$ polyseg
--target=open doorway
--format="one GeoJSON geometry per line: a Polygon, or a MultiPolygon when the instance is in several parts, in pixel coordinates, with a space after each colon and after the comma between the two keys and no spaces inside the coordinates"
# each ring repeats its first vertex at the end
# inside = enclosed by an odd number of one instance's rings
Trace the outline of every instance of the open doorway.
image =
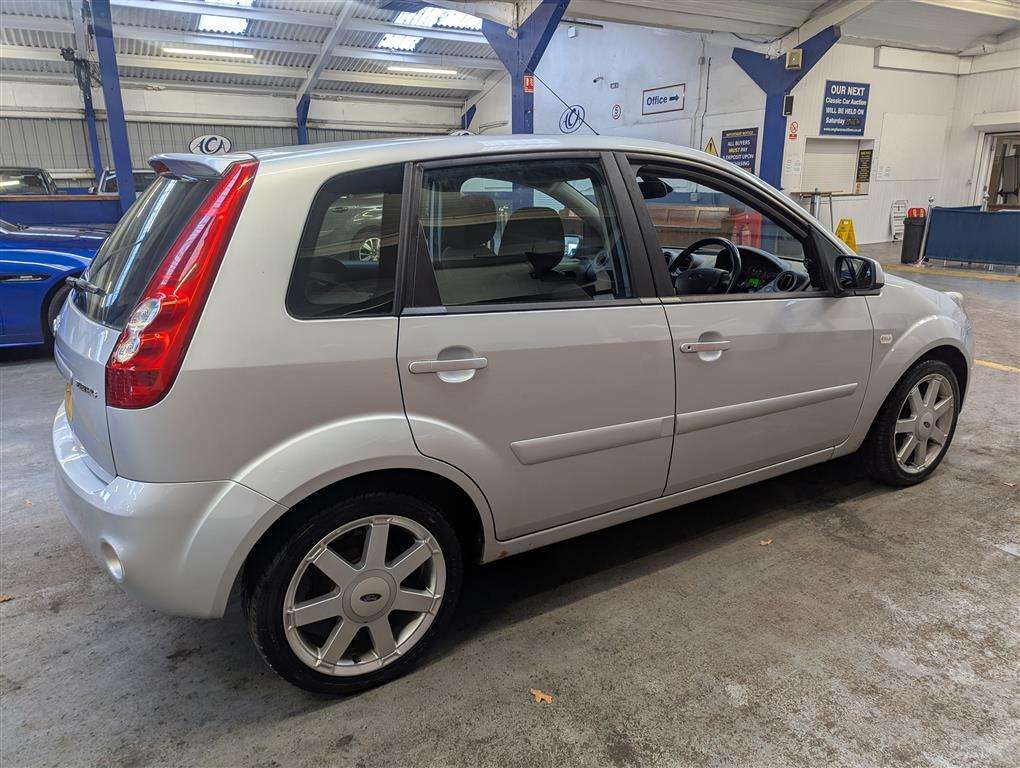
{"type": "Polygon", "coordinates": [[[1020,210],[1020,133],[991,135],[991,161],[987,187],[986,187],[988,210],[1001,210],[1005,209],[1020,210]]]}

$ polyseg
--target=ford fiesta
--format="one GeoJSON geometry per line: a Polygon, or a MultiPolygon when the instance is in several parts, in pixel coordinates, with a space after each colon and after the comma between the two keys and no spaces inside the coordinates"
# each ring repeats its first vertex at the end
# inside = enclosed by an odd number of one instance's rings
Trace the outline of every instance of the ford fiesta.
{"type": "Polygon", "coordinates": [[[291,683],[316,692],[348,693],[394,678],[421,661],[451,618],[467,563],[497,559],[858,451],[877,480],[896,485],[916,484],[934,472],[950,446],[970,375],[973,333],[959,298],[884,275],[878,263],[852,253],[781,193],[718,158],[664,144],[596,137],[446,137],[316,146],[211,157],[167,154],[151,161],[159,177],[130,209],[83,276],[56,321],[56,361],[68,385],[52,431],[59,489],[69,519],[109,575],[138,600],[168,613],[219,618],[234,590],[241,594],[254,642],[268,663],[291,683]],[[363,257],[369,237],[377,252],[363,257]]]}

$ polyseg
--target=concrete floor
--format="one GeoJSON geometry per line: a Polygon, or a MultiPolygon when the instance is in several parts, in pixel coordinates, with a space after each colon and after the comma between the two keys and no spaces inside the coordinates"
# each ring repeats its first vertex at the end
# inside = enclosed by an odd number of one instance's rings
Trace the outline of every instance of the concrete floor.
{"type": "MultiPolygon", "coordinates": [[[[325,765],[582,766],[1015,766],[1020,764],[1020,560],[1020,373],[977,367],[954,445],[938,473],[919,488],[892,490],[863,479],[852,459],[831,463],[476,570],[470,576],[451,636],[431,661],[411,676],[348,700],[324,700],[295,690],[267,670],[250,644],[237,609],[222,621],[204,622],[160,616],[122,595],[81,549],[54,496],[47,438],[63,388],[51,361],[23,356],[0,367],[2,490],[2,594],[14,597],[0,606],[0,758],[5,766],[82,765],[321,766],[325,765]],[[555,695],[553,704],[536,704],[527,693],[532,686],[555,695]]],[[[976,326],[978,358],[1020,368],[1020,283],[922,276],[927,285],[963,291],[976,326]]]]}

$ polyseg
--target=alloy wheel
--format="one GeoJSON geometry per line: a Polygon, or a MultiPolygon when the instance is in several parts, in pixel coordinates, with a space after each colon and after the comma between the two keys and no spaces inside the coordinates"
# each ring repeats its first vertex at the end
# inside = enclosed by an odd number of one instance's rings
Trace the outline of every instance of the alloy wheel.
{"type": "Polygon", "coordinates": [[[379,260],[381,245],[381,239],[378,237],[369,237],[363,241],[359,249],[359,257],[361,261],[370,262],[376,262],[379,260]]]}
{"type": "Polygon", "coordinates": [[[952,385],[945,376],[936,373],[924,377],[911,388],[904,400],[899,411],[893,436],[893,448],[897,464],[905,473],[914,474],[921,473],[936,461],[944,449],[948,441],[955,413],[955,400],[952,385]]]}
{"type": "Polygon", "coordinates": [[[426,633],[439,611],[446,581],[446,566],[442,551],[431,533],[416,521],[401,516],[374,516],[362,518],[339,527],[315,544],[298,565],[285,594],[282,619],[289,646],[303,663],[321,673],[338,676],[355,676],[378,670],[406,654],[426,633]]]}

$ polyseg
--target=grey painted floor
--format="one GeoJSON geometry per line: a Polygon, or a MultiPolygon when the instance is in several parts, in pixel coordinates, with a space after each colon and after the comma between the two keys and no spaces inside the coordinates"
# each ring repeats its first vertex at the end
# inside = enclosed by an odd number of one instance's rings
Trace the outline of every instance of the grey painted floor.
{"type": "MultiPolygon", "coordinates": [[[[978,366],[953,449],[937,474],[920,488],[893,491],[862,479],[854,462],[844,459],[471,572],[453,634],[433,660],[410,677],[348,700],[323,700],[295,690],[268,672],[250,645],[236,609],[223,621],[205,622],[159,616],[122,595],[79,546],[53,495],[47,428],[63,391],[51,361],[24,355],[0,367],[0,457],[3,461],[0,592],[14,598],[0,605],[0,759],[4,766],[141,765],[262,766],[383,765],[716,766],[1015,766],[1020,764],[1020,525],[1020,425],[1020,374],[978,366]],[[527,693],[533,686],[555,695],[553,704],[536,704],[527,693]]],[[[1020,368],[1020,283],[923,276],[924,283],[964,292],[977,329],[978,357],[1020,368]]]]}

